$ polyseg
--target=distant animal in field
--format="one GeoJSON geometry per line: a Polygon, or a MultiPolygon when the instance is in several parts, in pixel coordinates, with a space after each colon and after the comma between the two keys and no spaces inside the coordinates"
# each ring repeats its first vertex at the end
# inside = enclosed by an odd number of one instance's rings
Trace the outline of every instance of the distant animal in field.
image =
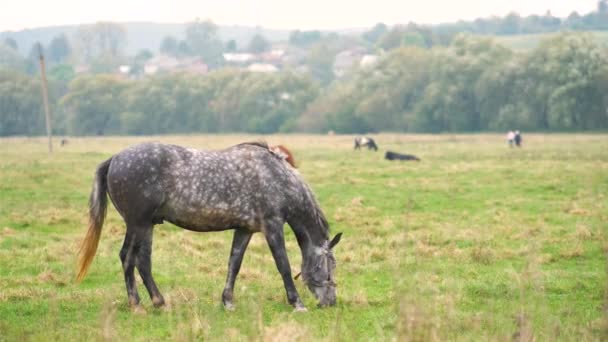
{"type": "Polygon", "coordinates": [[[399,160],[406,161],[410,160],[415,161],[420,161],[420,159],[414,155],[397,153],[398,152],[387,151],[385,155],[385,159],[390,160],[399,160]]]}
{"type": "Polygon", "coordinates": [[[130,306],[138,307],[140,301],[134,274],[136,267],[155,307],[166,304],[152,276],[151,267],[152,238],[154,225],[167,221],[185,229],[198,232],[234,230],[226,281],[222,296],[225,309],[233,309],[233,289],[245,252],[253,233],[260,232],[264,235],[284,284],[288,301],[298,311],[306,310],[295,287],[285,247],[283,226],[286,221],[293,231],[302,253],[302,274],[304,282],[319,301],[320,306],[334,305],[336,301],[335,259],[332,250],[340,240],[341,233],[330,240],[328,223],[312,191],[295,169],[263,143],[245,143],[217,151],[205,151],[158,143],[144,143],[127,148],[100,164],[96,170],[94,184],[89,200],[89,227],[81,248],[77,279],[82,280],[87,273],[96,252],[107,208],[107,194],[126,223],[126,235],[119,255],[121,262],[130,306]]]}
{"type": "Polygon", "coordinates": [[[68,144],[69,142],[67,138],[64,138],[60,140],[60,146],[64,146],[68,144]]]}
{"type": "Polygon", "coordinates": [[[361,149],[363,147],[367,147],[369,151],[370,150],[372,149],[375,151],[379,150],[375,142],[372,138],[368,137],[355,137],[354,142],[354,149],[357,150],[361,149]]]}
{"type": "Polygon", "coordinates": [[[514,140],[515,144],[517,147],[521,147],[522,141],[522,137],[520,131],[516,130],[514,134],[514,140]]]}
{"type": "Polygon", "coordinates": [[[291,153],[289,149],[282,145],[278,145],[270,147],[271,151],[277,154],[288,162],[292,167],[297,168],[295,160],[292,153],[291,153]]]}

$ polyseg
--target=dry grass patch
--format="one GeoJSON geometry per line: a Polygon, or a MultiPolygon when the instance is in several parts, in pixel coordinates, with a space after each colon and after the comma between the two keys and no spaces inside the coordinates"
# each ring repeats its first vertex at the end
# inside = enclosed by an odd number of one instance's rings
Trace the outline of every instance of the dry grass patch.
{"type": "Polygon", "coordinates": [[[275,342],[292,341],[296,342],[300,341],[304,342],[313,340],[313,336],[308,328],[296,322],[288,321],[289,322],[282,323],[272,326],[265,328],[263,333],[262,340],[265,342],[275,342]]]}
{"type": "Polygon", "coordinates": [[[487,247],[478,245],[470,249],[470,257],[472,261],[480,264],[489,265],[494,262],[495,258],[496,258],[495,253],[492,249],[487,247]]]}
{"type": "Polygon", "coordinates": [[[400,341],[441,341],[438,331],[439,326],[437,320],[438,316],[434,317],[419,305],[409,302],[402,301],[399,307],[397,330],[397,339],[400,341]]]}
{"type": "Polygon", "coordinates": [[[583,256],[585,252],[583,245],[577,242],[574,246],[568,247],[561,250],[559,254],[562,258],[568,259],[579,258],[583,256]]]}

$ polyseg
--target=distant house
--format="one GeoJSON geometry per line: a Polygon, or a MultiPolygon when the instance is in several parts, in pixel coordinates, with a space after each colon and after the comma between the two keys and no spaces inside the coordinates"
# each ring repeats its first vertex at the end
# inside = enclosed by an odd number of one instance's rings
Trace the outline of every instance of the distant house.
{"type": "Polygon", "coordinates": [[[285,55],[286,51],[283,49],[275,49],[261,54],[261,59],[264,61],[271,63],[281,63],[283,58],[285,55]]]}
{"type": "Polygon", "coordinates": [[[208,64],[204,63],[202,59],[198,58],[190,58],[188,59],[182,60],[182,62],[179,68],[178,67],[178,71],[183,71],[194,74],[204,74],[208,72],[209,71],[208,64]]]}
{"type": "Polygon", "coordinates": [[[361,48],[355,48],[351,49],[342,51],[336,55],[334,61],[332,69],[334,74],[338,78],[342,77],[349,71],[354,67],[359,65],[362,59],[365,54],[365,49],[361,48]]]}
{"type": "Polygon", "coordinates": [[[77,75],[78,74],[88,73],[90,71],[90,67],[89,65],[79,64],[81,65],[77,65],[74,67],[74,71],[77,75]]]}
{"type": "Polygon", "coordinates": [[[365,68],[370,67],[374,65],[378,62],[379,56],[375,55],[367,54],[363,56],[360,61],[359,64],[362,68],[365,68]]]}
{"type": "Polygon", "coordinates": [[[144,74],[148,75],[152,75],[163,72],[183,72],[203,74],[208,72],[208,66],[202,59],[195,57],[180,59],[164,55],[160,55],[149,59],[144,66],[144,74]]]}
{"type": "Polygon", "coordinates": [[[164,71],[173,71],[177,68],[180,63],[178,59],[168,56],[164,55],[160,55],[152,58],[147,61],[144,66],[144,73],[147,75],[153,75],[159,72],[164,71]]]}
{"type": "Polygon", "coordinates": [[[291,46],[286,49],[284,54],[281,59],[281,64],[285,67],[297,68],[306,65],[304,65],[308,52],[307,50],[297,47],[291,46]]]}
{"type": "Polygon", "coordinates": [[[243,64],[254,61],[257,57],[253,54],[249,53],[224,53],[223,56],[225,61],[229,63],[242,64],[243,64]]]}
{"type": "Polygon", "coordinates": [[[265,73],[273,72],[277,72],[279,69],[275,66],[271,64],[265,63],[256,63],[249,65],[247,68],[248,71],[255,72],[267,72],[265,73]]]}

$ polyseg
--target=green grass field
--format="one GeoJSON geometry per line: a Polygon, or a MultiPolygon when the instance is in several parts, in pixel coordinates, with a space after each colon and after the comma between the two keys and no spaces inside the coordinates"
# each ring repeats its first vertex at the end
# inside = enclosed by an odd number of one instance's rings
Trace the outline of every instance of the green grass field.
{"type": "MultiPolygon", "coordinates": [[[[608,249],[608,135],[525,135],[523,149],[508,149],[502,135],[381,135],[376,136],[380,152],[353,151],[351,136],[240,136],[172,136],[148,138],[75,138],[48,156],[45,139],[0,139],[0,340],[193,340],[405,340],[599,340],[608,338],[606,253],[608,249]],[[129,310],[118,254],[126,230],[117,212],[110,207],[97,255],[86,279],[78,285],[74,282],[77,249],[86,229],[87,200],[96,165],[128,145],[141,141],[156,140],[199,148],[222,148],[236,143],[260,138],[292,148],[304,178],[311,184],[332,226],[332,233],[345,232],[336,250],[339,305],[328,309],[316,309],[316,301],[300,280],[296,284],[309,312],[295,314],[286,302],[283,285],[262,235],[254,236],[235,287],[235,312],[225,312],[220,304],[232,233],[193,233],[168,224],[156,226],[153,254],[153,273],[169,305],[163,309],[154,309],[140,281],[139,286],[145,313],[129,310]],[[389,162],[382,159],[386,149],[417,154],[423,162],[389,162]]],[[[300,257],[293,233],[286,227],[287,246],[293,271],[299,272],[300,257]]]]}

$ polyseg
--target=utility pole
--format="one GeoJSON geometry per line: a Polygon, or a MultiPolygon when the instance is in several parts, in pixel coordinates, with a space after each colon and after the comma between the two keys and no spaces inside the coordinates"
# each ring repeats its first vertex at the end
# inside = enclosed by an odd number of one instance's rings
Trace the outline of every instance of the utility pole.
{"type": "Polygon", "coordinates": [[[51,116],[48,98],[48,87],[46,75],[45,63],[42,48],[40,42],[38,45],[39,57],[41,72],[41,77],[42,81],[41,83],[45,114],[46,122],[46,128],[48,139],[48,150],[51,154],[53,149],[52,146],[52,135],[51,120],[51,116]]]}

